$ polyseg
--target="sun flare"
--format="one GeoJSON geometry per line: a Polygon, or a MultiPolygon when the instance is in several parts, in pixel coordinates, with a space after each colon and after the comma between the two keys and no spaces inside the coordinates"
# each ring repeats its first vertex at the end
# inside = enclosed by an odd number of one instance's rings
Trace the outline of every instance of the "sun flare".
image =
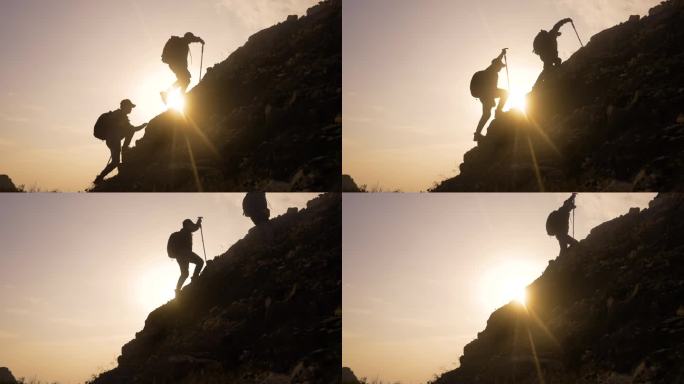
{"type": "Polygon", "coordinates": [[[510,93],[507,103],[509,110],[517,109],[524,113],[526,112],[526,99],[527,97],[526,92],[514,89],[510,93]]]}
{"type": "Polygon", "coordinates": [[[184,96],[180,90],[180,89],[176,88],[168,94],[167,105],[170,109],[176,110],[177,112],[184,113],[185,101],[184,96]]]}
{"type": "Polygon", "coordinates": [[[141,273],[138,279],[133,292],[139,305],[145,310],[149,312],[162,305],[175,297],[174,290],[178,272],[172,268],[151,266],[141,273]]]}
{"type": "Polygon", "coordinates": [[[488,310],[493,310],[513,301],[525,306],[528,301],[526,287],[538,276],[540,272],[536,266],[530,262],[522,260],[512,260],[497,264],[487,269],[482,278],[480,291],[483,304],[488,310]]]}

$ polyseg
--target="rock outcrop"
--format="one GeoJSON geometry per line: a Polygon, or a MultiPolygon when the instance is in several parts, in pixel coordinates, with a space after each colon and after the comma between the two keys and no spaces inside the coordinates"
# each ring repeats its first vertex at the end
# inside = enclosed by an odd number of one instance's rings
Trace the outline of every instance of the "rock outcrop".
{"type": "Polygon", "coordinates": [[[347,367],[343,367],[342,369],[342,373],[341,380],[340,384],[361,384],[357,377],[356,376],[351,369],[347,367]]]}
{"type": "Polygon", "coordinates": [[[634,383],[667,384],[684,383],[684,247],[683,194],[662,194],[655,198],[645,210],[634,208],[624,215],[595,227],[580,244],[552,261],[542,275],[527,288],[527,307],[512,302],[496,311],[490,316],[484,331],[478,333],[477,338],[466,346],[458,368],[439,377],[434,384],[516,383],[603,384],[634,383]]]}
{"type": "Polygon", "coordinates": [[[308,10],[305,17],[289,16],[286,21],[252,35],[245,45],[234,52],[223,62],[210,68],[199,84],[187,94],[185,116],[170,109],[150,121],[144,135],[131,150],[124,152],[122,165],[118,175],[94,187],[91,191],[234,191],[257,190],[270,191],[339,191],[339,176],[341,172],[342,97],[341,0],[326,0],[308,10]]]}
{"type": "Polygon", "coordinates": [[[5,367],[0,367],[0,384],[18,384],[18,383],[13,375],[9,369],[5,367]]]}
{"type": "Polygon", "coordinates": [[[626,22],[596,34],[586,46],[578,51],[529,95],[527,117],[518,112],[502,113],[488,127],[487,137],[475,148],[465,153],[459,176],[439,183],[434,192],[467,191],[680,191],[684,189],[684,69],[684,0],[669,0],[651,9],[647,17],[632,16],[626,22]]]}
{"type": "Polygon", "coordinates": [[[20,191],[15,185],[12,181],[10,177],[6,175],[0,175],[0,192],[20,192],[20,191]]]}
{"type": "Polygon", "coordinates": [[[124,345],[116,368],[100,375],[91,384],[154,383],[273,383],[338,383],[340,378],[341,352],[341,194],[325,194],[309,202],[306,209],[299,211],[295,208],[263,225],[255,227],[224,254],[210,261],[202,275],[183,290],[180,296],[150,313],[142,330],[136,334],[135,339],[124,345]]]}

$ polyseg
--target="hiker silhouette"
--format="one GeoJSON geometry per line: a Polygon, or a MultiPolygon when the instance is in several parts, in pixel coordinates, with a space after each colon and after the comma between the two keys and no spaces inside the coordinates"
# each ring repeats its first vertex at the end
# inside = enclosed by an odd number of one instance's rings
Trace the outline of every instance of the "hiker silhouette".
{"type": "Polygon", "coordinates": [[[270,216],[270,211],[268,208],[268,204],[265,196],[265,192],[248,192],[243,199],[243,214],[251,219],[256,226],[257,226],[268,221],[270,216]]]}
{"type": "Polygon", "coordinates": [[[111,160],[96,178],[94,184],[101,183],[109,173],[120,166],[122,151],[125,153],[128,149],[133,137],[136,132],[145,128],[147,123],[137,126],[131,125],[128,116],[136,105],[132,103],[129,99],[125,99],[120,102],[120,108],[114,111],[106,112],[99,117],[94,128],[94,136],[99,139],[104,140],[111,153],[111,160]],[[124,140],[123,148],[120,140],[124,140]]]}
{"type": "Polygon", "coordinates": [[[484,70],[476,72],[471,79],[470,88],[472,96],[479,99],[482,104],[482,116],[477,126],[474,136],[474,141],[478,141],[484,136],[480,133],[491,116],[491,111],[496,105],[496,114],[502,111],[507,101],[508,93],[506,90],[498,88],[498,72],[507,66],[501,61],[504,57],[507,49],[503,49],[500,55],[492,60],[490,66],[484,70]],[[495,99],[499,99],[498,107],[495,99]]]}
{"type": "Polygon", "coordinates": [[[164,102],[166,105],[167,96],[170,91],[178,88],[184,95],[191,80],[191,75],[188,69],[188,63],[187,59],[190,51],[189,44],[194,43],[206,44],[204,40],[188,31],[183,37],[173,36],[168,40],[163,49],[161,58],[162,62],[167,64],[176,77],[176,82],[166,91],[160,93],[164,102]]]}
{"type": "Polygon", "coordinates": [[[538,55],[544,64],[543,70],[535,83],[534,87],[544,81],[545,77],[549,74],[551,70],[558,68],[562,62],[558,55],[558,47],[557,38],[561,36],[560,29],[564,24],[572,22],[572,18],[565,18],[556,23],[550,31],[542,30],[537,34],[533,42],[533,52],[538,55]]]}
{"type": "Polygon", "coordinates": [[[168,256],[176,260],[180,268],[181,274],[178,280],[175,291],[177,296],[180,292],[181,288],[189,275],[189,263],[195,264],[192,280],[198,277],[204,265],[203,259],[192,251],[192,233],[200,229],[202,222],[201,216],[195,224],[189,219],[184,219],[181,230],[171,234],[168,240],[167,247],[168,256]]]}
{"type": "Polygon", "coordinates": [[[546,226],[548,235],[555,236],[559,243],[561,253],[566,250],[571,246],[578,244],[578,241],[576,240],[568,234],[569,228],[569,220],[571,211],[576,208],[575,199],[577,194],[573,193],[563,204],[559,209],[550,213],[547,219],[546,226]]]}

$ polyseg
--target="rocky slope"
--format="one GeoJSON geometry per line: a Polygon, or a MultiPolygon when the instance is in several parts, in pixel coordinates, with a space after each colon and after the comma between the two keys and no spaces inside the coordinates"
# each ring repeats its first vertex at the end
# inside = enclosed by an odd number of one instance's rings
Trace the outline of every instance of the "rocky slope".
{"type": "Polygon", "coordinates": [[[288,213],[252,230],[224,254],[210,261],[203,274],[184,289],[179,297],[149,314],[143,330],[136,334],[135,339],[123,346],[117,368],[102,374],[91,383],[95,384],[172,383],[176,384],[211,383],[338,383],[340,378],[341,352],[341,194],[327,194],[310,201],[306,209],[298,212],[293,208],[288,213]]]}
{"type": "Polygon", "coordinates": [[[530,94],[528,116],[513,112],[506,113],[492,122],[488,129],[486,138],[475,148],[466,153],[458,176],[438,184],[433,191],[622,191],[635,190],[672,191],[684,189],[684,60],[684,0],[670,0],[651,9],[647,17],[632,16],[628,21],[593,36],[585,48],[581,49],[562,65],[558,72],[530,94]]]}
{"type": "Polygon", "coordinates": [[[15,378],[9,369],[5,367],[0,367],[0,384],[18,384],[15,378]]]}
{"type": "Polygon", "coordinates": [[[10,177],[6,175],[0,175],[0,192],[20,192],[20,188],[19,190],[12,181],[10,177]]]}
{"type": "Polygon", "coordinates": [[[684,213],[684,194],[666,194],[656,197],[645,210],[633,209],[627,214],[595,227],[580,244],[552,261],[542,275],[527,288],[528,302],[527,307],[511,303],[495,311],[490,317],[484,330],[466,346],[458,368],[441,376],[435,384],[515,383],[598,384],[642,383],[667,384],[684,383],[684,243],[684,222],[680,219],[684,213]]]}
{"type": "Polygon", "coordinates": [[[234,52],[223,62],[209,69],[199,84],[187,94],[185,117],[171,110],[151,119],[144,135],[130,152],[124,154],[124,163],[118,175],[91,190],[96,191],[237,191],[253,190],[278,191],[338,191],[341,171],[341,64],[341,0],[327,0],[307,10],[305,17],[289,16],[286,21],[252,35],[245,45],[234,52]]]}

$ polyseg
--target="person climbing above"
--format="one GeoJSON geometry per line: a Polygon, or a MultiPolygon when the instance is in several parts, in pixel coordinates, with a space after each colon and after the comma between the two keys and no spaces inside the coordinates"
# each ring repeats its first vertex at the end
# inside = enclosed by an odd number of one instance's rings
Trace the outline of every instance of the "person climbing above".
{"type": "Polygon", "coordinates": [[[125,99],[120,102],[120,108],[114,111],[106,112],[99,117],[94,128],[94,136],[99,139],[104,140],[111,153],[111,160],[97,177],[94,182],[96,184],[102,182],[109,173],[120,166],[121,162],[122,147],[121,140],[124,140],[123,147],[123,151],[127,151],[135,133],[136,132],[145,128],[147,123],[137,126],[131,126],[128,116],[136,105],[132,103],[129,99],[125,99]]]}
{"type": "Polygon", "coordinates": [[[268,208],[268,204],[264,192],[248,192],[243,200],[243,214],[251,219],[254,223],[257,226],[268,221],[270,216],[270,211],[268,208]]]}
{"type": "Polygon", "coordinates": [[[188,69],[188,64],[187,59],[190,51],[189,44],[194,43],[206,44],[204,40],[188,31],[183,37],[173,36],[168,40],[163,49],[161,58],[163,63],[167,64],[176,77],[176,82],[166,91],[161,93],[162,99],[166,105],[167,96],[170,91],[178,88],[184,95],[191,80],[191,75],[188,69]]]}
{"type": "Polygon", "coordinates": [[[507,49],[503,49],[500,55],[491,61],[491,65],[486,69],[475,73],[471,80],[470,87],[472,96],[479,99],[482,104],[482,116],[477,126],[474,136],[474,141],[478,141],[484,136],[480,133],[491,116],[491,111],[496,105],[496,114],[502,111],[507,101],[508,93],[506,90],[498,88],[498,72],[506,66],[502,60],[506,54],[507,49]],[[496,101],[497,97],[500,100],[497,107],[496,101]]]}
{"type": "Polygon", "coordinates": [[[550,213],[547,219],[546,226],[548,235],[555,236],[559,243],[561,253],[570,247],[578,244],[578,241],[576,240],[568,234],[569,228],[569,220],[571,211],[576,208],[575,203],[576,193],[573,193],[570,198],[567,199],[559,209],[550,213]]]}
{"type": "Polygon", "coordinates": [[[544,64],[543,69],[535,84],[535,87],[543,80],[548,71],[556,68],[560,66],[562,62],[558,55],[558,47],[557,38],[562,35],[559,30],[564,24],[572,22],[572,18],[565,18],[556,23],[550,31],[542,30],[537,34],[533,42],[533,52],[538,55],[544,64]]]}
{"type": "Polygon", "coordinates": [[[175,291],[177,296],[180,292],[181,288],[189,275],[189,263],[195,264],[192,280],[199,276],[204,264],[203,259],[192,251],[192,233],[200,229],[202,222],[201,216],[195,224],[189,219],[185,219],[182,224],[182,229],[171,234],[168,240],[167,247],[168,257],[176,259],[180,268],[181,274],[178,280],[175,291]]]}

